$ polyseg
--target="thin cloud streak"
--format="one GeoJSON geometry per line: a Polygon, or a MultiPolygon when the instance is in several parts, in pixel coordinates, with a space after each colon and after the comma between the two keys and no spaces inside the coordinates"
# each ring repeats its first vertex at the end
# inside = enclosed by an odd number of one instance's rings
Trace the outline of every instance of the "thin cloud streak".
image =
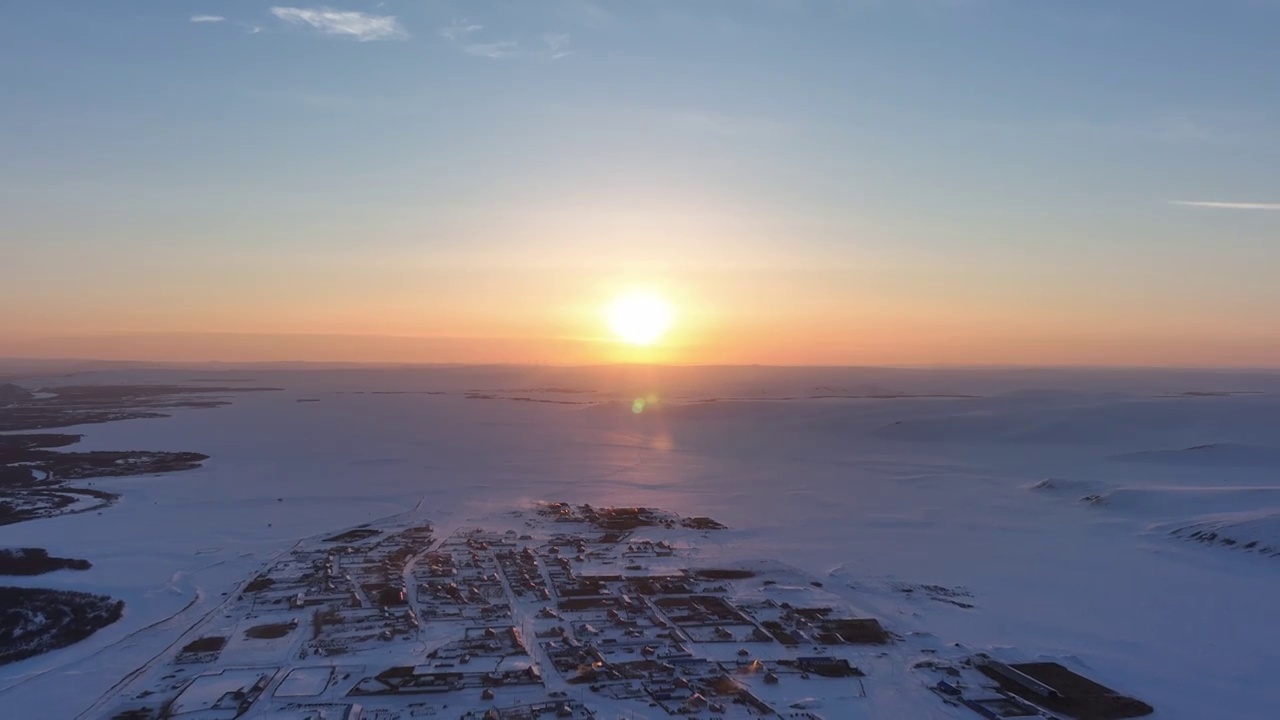
{"type": "Polygon", "coordinates": [[[513,58],[522,54],[517,43],[513,41],[498,41],[499,42],[465,44],[462,49],[469,55],[496,59],[513,58]]]}
{"type": "Polygon", "coordinates": [[[442,29],[439,32],[440,36],[452,41],[457,41],[475,32],[482,30],[484,26],[477,24],[464,24],[458,23],[442,29]]]}
{"type": "Polygon", "coordinates": [[[399,23],[395,16],[374,15],[357,11],[346,11],[325,7],[312,8],[272,7],[270,11],[275,17],[287,23],[298,26],[309,27],[327,35],[350,36],[361,42],[370,41],[404,39],[408,37],[408,33],[399,23]]]}
{"type": "Polygon", "coordinates": [[[220,23],[225,21],[226,17],[215,15],[195,15],[190,17],[190,22],[195,23],[220,23]]]}
{"type": "Polygon", "coordinates": [[[544,58],[554,60],[573,54],[569,46],[569,35],[548,33],[541,37],[543,47],[531,49],[516,40],[502,40],[483,42],[471,40],[476,33],[484,30],[484,26],[478,24],[457,23],[439,30],[439,35],[458,47],[464,54],[493,59],[530,58],[544,58]]]}
{"type": "Polygon", "coordinates": [[[1217,209],[1240,210],[1259,210],[1280,211],[1280,203],[1233,202],[1211,201],[1196,201],[1174,200],[1168,204],[1183,206],[1217,209]]]}

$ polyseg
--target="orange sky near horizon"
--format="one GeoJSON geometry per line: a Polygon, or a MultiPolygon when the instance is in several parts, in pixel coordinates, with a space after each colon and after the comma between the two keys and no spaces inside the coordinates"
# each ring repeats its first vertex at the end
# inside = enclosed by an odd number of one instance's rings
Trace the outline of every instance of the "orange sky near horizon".
{"type": "Polygon", "coordinates": [[[577,267],[529,262],[522,268],[394,262],[384,258],[322,263],[305,257],[283,266],[217,267],[136,284],[128,275],[86,273],[65,285],[33,285],[27,296],[29,312],[0,317],[0,356],[165,361],[299,361],[395,363],[507,363],[586,364],[624,362],[691,364],[845,365],[1026,364],[1280,366],[1280,340],[1268,336],[1255,307],[1225,322],[1188,295],[1182,300],[1144,298],[1140,288],[1079,294],[1069,269],[1054,277],[1020,276],[1015,271],[922,263],[907,268],[870,257],[817,270],[791,264],[781,257],[768,270],[755,266],[681,269],[640,261],[577,267]],[[613,299],[635,290],[665,297],[676,313],[671,331],[651,348],[622,344],[609,330],[604,310],[613,299]]]}
{"type": "Polygon", "coordinates": [[[123,256],[91,262],[67,255],[55,281],[21,287],[22,312],[0,315],[0,356],[173,361],[298,361],[398,363],[515,363],[584,364],[623,362],[692,364],[847,365],[1025,364],[1279,366],[1280,346],[1264,306],[1220,294],[1210,306],[1195,292],[1199,277],[1177,278],[1187,292],[1154,294],[1148,290],[1164,277],[1124,274],[1064,256],[1053,274],[1035,273],[1016,256],[939,256],[905,248],[888,251],[868,241],[798,258],[784,246],[734,245],[724,240],[683,243],[665,234],[660,242],[599,242],[591,252],[570,242],[527,240],[498,255],[460,250],[448,255],[407,246],[393,252],[363,253],[359,248],[306,252],[259,251],[251,258],[211,255],[196,266],[183,262],[180,251],[156,245],[142,267],[123,256]],[[674,306],[672,330],[651,349],[621,344],[609,331],[604,310],[617,296],[636,291],[656,293],[674,306]]]}
{"type": "Polygon", "coordinates": [[[179,362],[287,362],[294,361],[384,364],[520,364],[581,365],[628,363],[696,365],[1026,365],[1276,367],[1280,344],[1268,339],[1228,339],[1206,345],[1189,345],[1179,336],[1107,338],[1044,333],[1015,336],[957,332],[890,334],[856,333],[820,334],[817,328],[792,328],[732,336],[720,331],[693,339],[693,333],[676,333],[651,347],[634,347],[611,338],[465,337],[321,334],[136,332],[32,337],[0,344],[0,357],[179,362]]]}

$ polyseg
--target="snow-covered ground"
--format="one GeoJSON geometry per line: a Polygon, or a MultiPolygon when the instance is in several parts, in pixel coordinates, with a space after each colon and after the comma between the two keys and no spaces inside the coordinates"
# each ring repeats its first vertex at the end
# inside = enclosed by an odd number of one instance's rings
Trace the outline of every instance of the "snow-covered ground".
{"type": "Polygon", "coordinates": [[[199,471],[83,482],[123,495],[105,510],[0,527],[0,546],[30,546],[94,562],[92,570],[4,580],[11,584],[93,591],[125,599],[125,618],[77,645],[0,668],[0,714],[69,719],[175,641],[245,579],[302,538],[400,513],[416,506],[435,524],[451,525],[541,501],[660,507],[687,516],[709,516],[730,526],[707,551],[715,562],[773,558],[860,594],[886,625],[1018,659],[1068,660],[1097,681],[1156,706],[1156,718],[1271,718],[1280,698],[1269,671],[1280,658],[1273,604],[1280,593],[1280,559],[1242,545],[1275,536],[1280,499],[1280,375],[1149,371],[932,371],[712,369],[495,369],[257,370],[236,372],[138,370],[88,373],[73,382],[178,382],[194,378],[241,377],[285,391],[237,395],[229,407],[68,429],[86,436],[76,450],[190,450],[212,456],[199,471]],[[964,588],[966,608],[905,587],[964,588]],[[1234,546],[1190,537],[1198,529],[1239,536],[1234,546]]]}

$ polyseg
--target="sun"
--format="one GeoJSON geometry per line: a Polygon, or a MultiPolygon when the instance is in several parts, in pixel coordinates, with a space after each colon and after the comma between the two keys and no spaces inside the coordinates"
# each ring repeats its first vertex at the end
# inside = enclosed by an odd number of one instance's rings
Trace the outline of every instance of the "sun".
{"type": "Polygon", "coordinates": [[[606,315],[609,327],[620,340],[631,345],[642,346],[652,345],[663,337],[671,327],[673,320],[673,310],[671,304],[655,294],[635,292],[618,297],[606,308],[606,315]]]}

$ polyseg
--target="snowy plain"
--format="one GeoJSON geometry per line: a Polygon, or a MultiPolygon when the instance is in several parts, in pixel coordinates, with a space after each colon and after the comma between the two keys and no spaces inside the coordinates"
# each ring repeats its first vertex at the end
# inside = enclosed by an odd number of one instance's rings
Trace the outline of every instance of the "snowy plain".
{"type": "Polygon", "coordinates": [[[1271,537],[1280,552],[1280,374],[1166,370],[917,370],[720,368],[257,368],[103,369],[68,377],[23,377],[24,386],[138,382],[185,383],[197,378],[283,388],[282,392],[240,394],[226,408],[176,410],[171,417],[72,427],[86,437],[75,449],[195,450],[211,457],[198,471],[86,482],[123,496],[103,511],[0,526],[0,546],[32,546],[94,562],[89,571],[6,579],[5,583],[104,592],[126,600],[125,618],[73,646],[0,668],[0,717],[73,718],[222,601],[226,592],[300,539],[421,507],[434,523],[454,523],[542,501],[647,506],[714,518],[730,527],[703,551],[718,560],[775,559],[872,598],[885,626],[1028,659],[1060,660],[1156,707],[1155,718],[1272,718],[1280,698],[1271,670],[1280,660],[1280,623],[1274,615],[1280,593],[1280,558],[1262,551],[1271,537]],[[898,590],[919,583],[965,589],[969,609],[898,590]],[[1231,528],[1234,545],[1191,539],[1195,527],[1231,528]]]}

